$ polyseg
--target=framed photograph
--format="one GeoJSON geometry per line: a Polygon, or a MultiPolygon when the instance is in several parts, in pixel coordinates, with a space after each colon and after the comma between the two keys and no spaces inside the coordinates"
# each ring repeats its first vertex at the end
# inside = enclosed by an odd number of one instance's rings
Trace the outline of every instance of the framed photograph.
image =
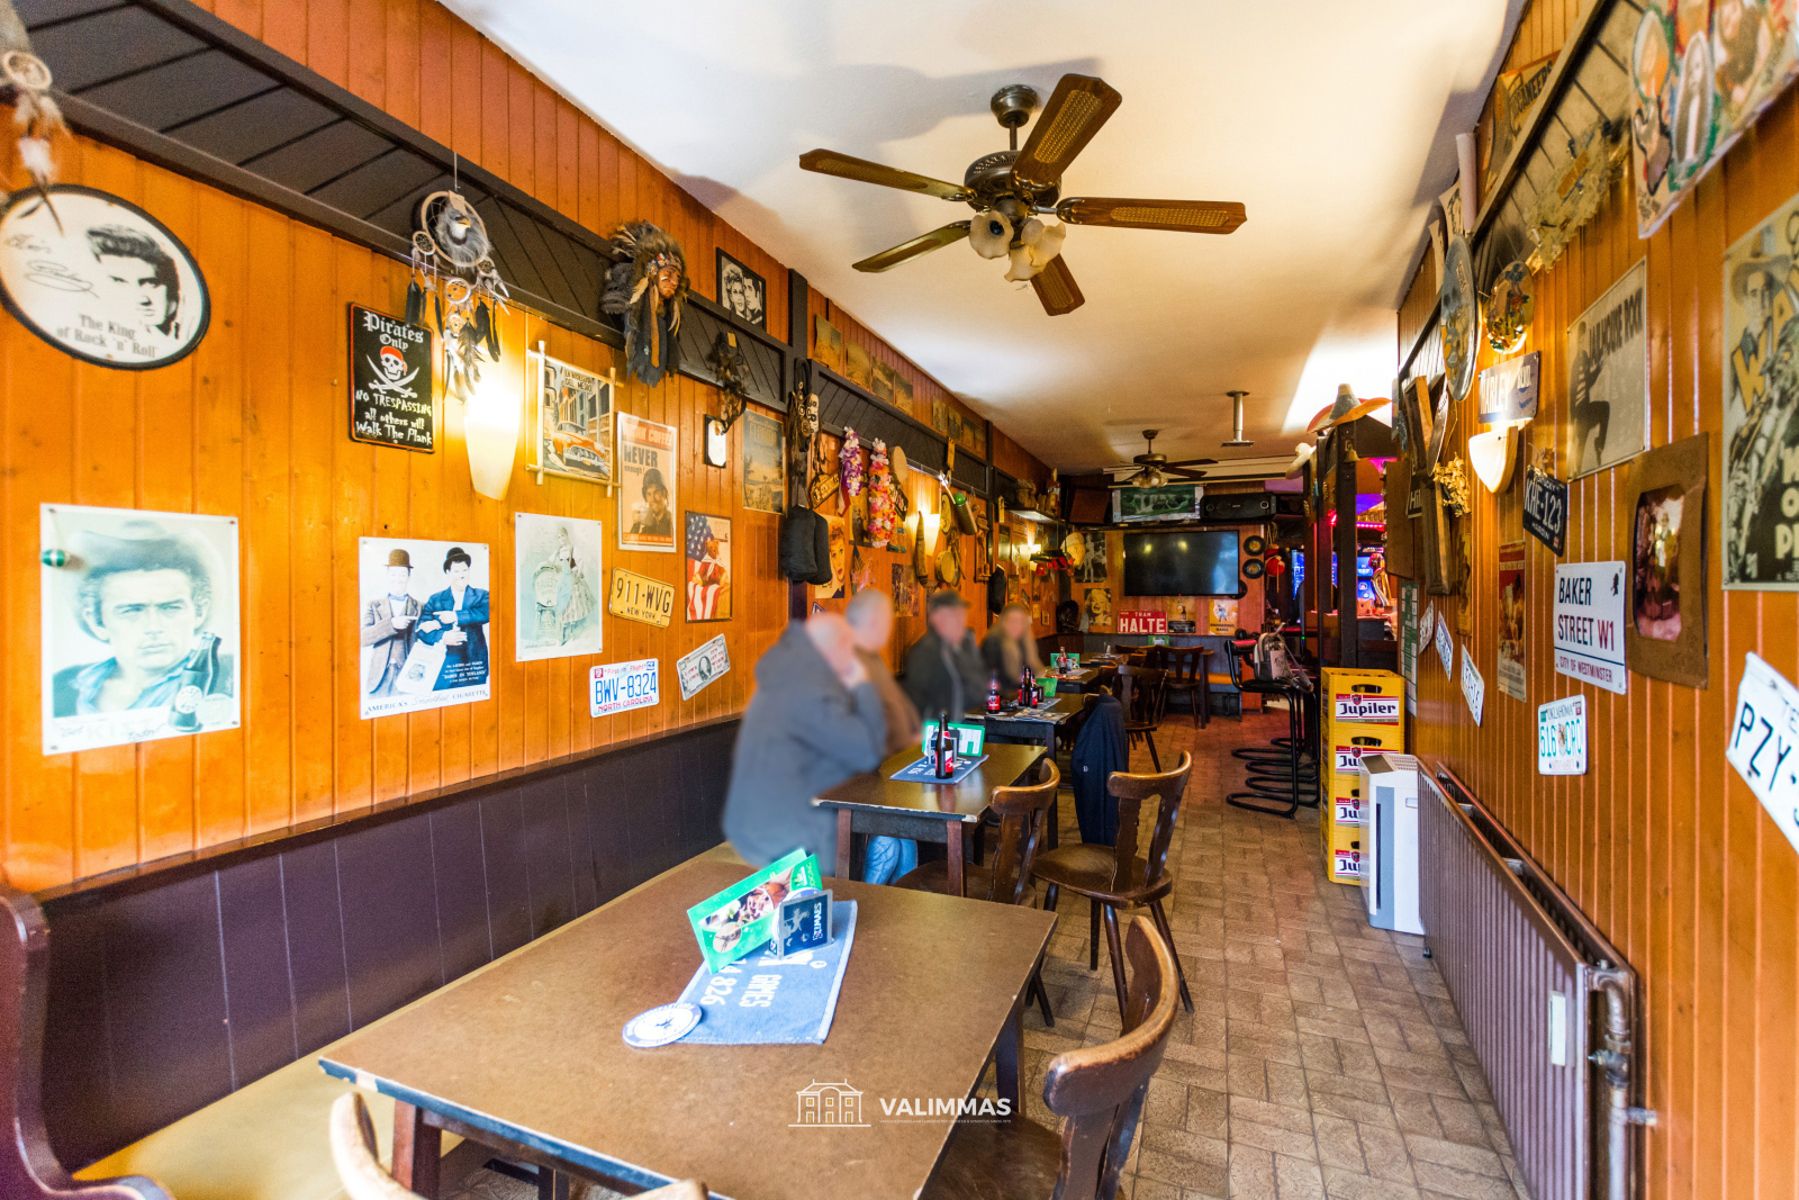
{"type": "Polygon", "coordinates": [[[488,627],[491,615],[489,553],[487,545],[392,538],[362,538],[359,545],[358,621],[361,631],[361,715],[363,719],[485,700],[490,697],[488,627]]]}
{"type": "Polygon", "coordinates": [[[1649,366],[1646,316],[1647,300],[1646,260],[1640,260],[1576,319],[1566,336],[1568,419],[1567,464],[1572,479],[1616,465],[1645,451],[1649,444],[1649,366]]]}
{"type": "Polygon", "coordinates": [[[685,612],[687,621],[693,623],[729,620],[732,616],[732,523],[730,518],[690,511],[685,517],[685,612]]]}
{"type": "Polygon", "coordinates": [[[618,487],[619,548],[674,553],[675,547],[676,484],[679,472],[676,459],[677,429],[621,412],[615,417],[620,465],[618,487]]]}
{"type": "Polygon", "coordinates": [[[532,407],[529,470],[604,484],[615,483],[612,437],[612,422],[615,381],[610,374],[605,378],[533,351],[530,357],[536,364],[536,402],[532,407]]]}
{"type": "Polygon", "coordinates": [[[845,357],[844,376],[854,384],[866,390],[872,388],[872,363],[866,348],[851,341],[845,348],[845,357]]]}
{"type": "Polygon", "coordinates": [[[703,453],[705,464],[710,467],[721,468],[728,466],[729,458],[729,426],[720,418],[709,416],[704,418],[704,444],[703,453]]]}
{"type": "Polygon", "coordinates": [[[240,634],[238,522],[232,517],[44,504],[40,511],[41,579],[43,750],[48,755],[235,728],[240,724],[240,634]]]}
{"type": "Polygon", "coordinates": [[[812,357],[833,371],[842,374],[844,370],[844,341],[841,331],[821,315],[816,318],[812,357]]]}
{"type": "Polygon", "coordinates": [[[722,308],[743,322],[767,330],[767,290],[764,278],[720,248],[717,252],[717,299],[722,308]]]}
{"type": "Polygon", "coordinates": [[[602,559],[603,531],[600,521],[522,513],[515,514],[514,568],[515,572],[515,659],[520,662],[598,654],[603,647],[598,592],[605,578],[602,559]]]}
{"type": "Polygon", "coordinates": [[[1708,681],[1705,597],[1706,482],[1710,458],[1709,435],[1703,433],[1651,451],[1633,463],[1625,495],[1630,499],[1630,596],[1625,632],[1629,669],[1676,683],[1705,688],[1708,681]]]}
{"type": "Polygon", "coordinates": [[[209,293],[198,265],[185,245],[160,221],[127,200],[86,186],[52,185],[46,189],[20,188],[0,212],[0,303],[42,340],[85,362],[122,369],[147,370],[171,364],[189,355],[204,337],[210,320],[209,293]]]}
{"type": "Polygon", "coordinates": [[[1799,590],[1799,539],[1793,538],[1793,515],[1787,508],[1792,487],[1786,465],[1799,452],[1799,371],[1794,370],[1794,347],[1799,345],[1799,287],[1795,287],[1795,269],[1799,264],[1799,195],[1794,195],[1727,250],[1724,262],[1723,346],[1724,404],[1721,439],[1722,571],[1724,588],[1799,590]]]}
{"type": "Polygon", "coordinates": [[[785,508],[785,454],[783,426],[780,420],[747,410],[741,418],[743,429],[743,506],[748,510],[780,514],[785,508]]]}
{"type": "Polygon", "coordinates": [[[873,362],[871,390],[877,399],[892,403],[894,399],[896,372],[892,366],[884,361],[873,362]]]}

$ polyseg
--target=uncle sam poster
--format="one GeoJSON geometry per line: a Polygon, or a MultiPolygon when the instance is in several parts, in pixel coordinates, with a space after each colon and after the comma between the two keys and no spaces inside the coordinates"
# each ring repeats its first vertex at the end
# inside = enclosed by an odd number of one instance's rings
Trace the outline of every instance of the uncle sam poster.
{"type": "Polygon", "coordinates": [[[490,694],[488,628],[490,617],[489,550],[483,543],[364,537],[359,546],[359,617],[361,652],[361,715],[364,719],[489,699],[490,694]]]}

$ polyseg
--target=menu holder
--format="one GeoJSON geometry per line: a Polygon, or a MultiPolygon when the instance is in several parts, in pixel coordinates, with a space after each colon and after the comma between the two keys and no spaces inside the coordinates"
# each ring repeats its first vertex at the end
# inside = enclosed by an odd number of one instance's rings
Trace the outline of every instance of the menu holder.
{"type": "Polygon", "coordinates": [[[688,909],[689,920],[708,970],[715,971],[763,947],[772,940],[783,902],[792,894],[822,888],[822,873],[816,856],[797,850],[688,909]]]}

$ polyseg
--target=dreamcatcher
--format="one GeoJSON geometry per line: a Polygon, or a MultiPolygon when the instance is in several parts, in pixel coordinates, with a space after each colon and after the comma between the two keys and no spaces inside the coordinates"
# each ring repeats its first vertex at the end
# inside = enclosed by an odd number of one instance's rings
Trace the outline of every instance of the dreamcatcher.
{"type": "Polygon", "coordinates": [[[18,132],[16,147],[19,162],[48,207],[50,203],[47,188],[55,176],[52,137],[67,130],[59,107],[51,96],[52,74],[44,62],[33,53],[24,25],[9,0],[0,0],[0,103],[10,103],[14,108],[14,125],[18,132]]]}
{"type": "Polygon", "coordinates": [[[445,343],[446,391],[466,397],[479,377],[479,366],[483,356],[496,363],[501,356],[497,313],[505,311],[509,293],[491,258],[491,241],[481,218],[467,199],[454,191],[436,191],[427,196],[419,207],[418,228],[412,236],[411,281],[408,289],[406,317],[411,324],[422,324],[427,295],[435,324],[445,343]]]}
{"type": "Polygon", "coordinates": [[[652,388],[680,363],[678,335],[689,285],[682,246],[654,224],[639,221],[620,226],[610,238],[614,264],[607,272],[601,303],[602,312],[622,319],[625,335],[626,371],[652,388]]]}
{"type": "Polygon", "coordinates": [[[736,421],[745,409],[750,372],[746,354],[738,347],[735,334],[729,331],[720,331],[708,355],[707,363],[723,396],[723,405],[720,417],[727,431],[736,421]]]}

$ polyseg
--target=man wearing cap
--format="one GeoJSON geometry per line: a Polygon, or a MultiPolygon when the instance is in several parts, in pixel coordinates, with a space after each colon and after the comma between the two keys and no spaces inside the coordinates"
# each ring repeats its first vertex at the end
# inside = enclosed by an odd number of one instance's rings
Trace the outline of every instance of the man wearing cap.
{"type": "Polygon", "coordinates": [[[643,502],[630,532],[632,536],[673,539],[672,513],[669,508],[669,493],[664,477],[658,468],[650,467],[644,473],[641,486],[643,502]]]}
{"type": "Polygon", "coordinates": [[[926,606],[929,631],[914,644],[906,655],[904,685],[907,695],[927,720],[946,710],[955,719],[984,702],[988,675],[968,624],[966,603],[958,593],[945,589],[932,594],[926,606]]]}
{"type": "Polygon", "coordinates": [[[420,603],[408,594],[412,567],[407,549],[397,547],[389,551],[386,564],[386,594],[366,604],[362,618],[361,646],[373,648],[364,682],[370,695],[387,696],[392,694],[417,632],[417,619],[421,612],[420,603]]]}

